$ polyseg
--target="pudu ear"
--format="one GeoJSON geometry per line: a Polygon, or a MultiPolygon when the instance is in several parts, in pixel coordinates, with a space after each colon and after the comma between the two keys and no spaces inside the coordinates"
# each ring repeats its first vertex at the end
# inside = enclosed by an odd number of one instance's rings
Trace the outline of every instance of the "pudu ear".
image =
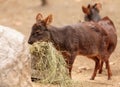
{"type": "Polygon", "coordinates": [[[49,16],[44,19],[45,24],[48,25],[51,23],[53,18],[52,19],[52,14],[49,15],[49,16]]]}
{"type": "Polygon", "coordinates": [[[92,7],[91,4],[87,4],[89,5],[86,7],[90,9],[92,7]]]}
{"type": "Polygon", "coordinates": [[[99,12],[102,7],[101,3],[95,3],[93,7],[97,9],[99,12]]]}
{"type": "Polygon", "coordinates": [[[42,21],[43,17],[41,13],[38,13],[36,17],[36,22],[38,23],[42,21]]]}
{"type": "Polygon", "coordinates": [[[85,14],[89,15],[90,13],[90,11],[87,7],[83,6],[82,5],[82,10],[85,14]]]}

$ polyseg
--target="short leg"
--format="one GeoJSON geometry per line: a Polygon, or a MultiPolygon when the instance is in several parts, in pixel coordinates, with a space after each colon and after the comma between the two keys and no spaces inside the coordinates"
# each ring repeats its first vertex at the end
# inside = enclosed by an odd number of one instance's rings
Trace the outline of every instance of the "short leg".
{"type": "Polygon", "coordinates": [[[102,72],[103,64],[105,62],[101,61],[99,70],[99,74],[103,73],[102,72]]]}
{"type": "Polygon", "coordinates": [[[107,63],[105,68],[108,69],[107,63]]]}
{"type": "Polygon", "coordinates": [[[62,53],[64,57],[67,64],[67,68],[69,69],[69,74],[71,78],[71,74],[72,68],[76,55],[75,53],[70,53],[72,54],[65,52],[62,53]]]}
{"type": "Polygon", "coordinates": [[[69,69],[69,73],[71,77],[71,75],[72,68],[76,55],[75,53],[71,53],[71,58],[70,56],[68,64],[69,69]]]}
{"type": "Polygon", "coordinates": [[[110,67],[109,60],[107,60],[106,63],[108,75],[108,80],[110,80],[112,75],[112,73],[110,67]]]}
{"type": "Polygon", "coordinates": [[[93,74],[91,78],[90,79],[90,80],[94,80],[95,77],[97,73],[97,71],[99,68],[100,63],[98,58],[96,56],[94,59],[95,62],[95,66],[93,74]]]}

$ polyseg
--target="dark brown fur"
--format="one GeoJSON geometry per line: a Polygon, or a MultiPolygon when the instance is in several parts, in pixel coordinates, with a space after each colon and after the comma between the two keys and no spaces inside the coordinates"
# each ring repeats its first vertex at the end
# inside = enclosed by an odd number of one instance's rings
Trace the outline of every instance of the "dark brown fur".
{"type": "MultiPolygon", "coordinates": [[[[49,25],[52,19],[52,17],[51,15],[49,16],[45,19],[43,19],[41,14],[38,14],[36,18],[36,20],[37,22],[33,25],[32,30],[28,43],[31,44],[32,44],[37,41],[50,41],[53,43],[57,50],[61,51],[65,59],[67,64],[68,64],[68,67],[70,75],[71,75],[72,66],[77,55],[82,55],[86,56],[91,59],[95,61],[95,68],[93,74],[91,78],[92,80],[95,78],[97,71],[98,70],[100,66],[100,62],[98,61],[104,61],[108,63],[109,56],[110,56],[107,48],[108,46],[109,41],[108,38],[109,38],[107,34],[104,30],[98,23],[92,22],[82,22],[74,25],[70,25],[62,27],[57,28],[59,27],[51,26],[49,25]]],[[[111,74],[108,73],[108,79],[110,79],[111,74]]],[[[109,70],[110,72],[110,69],[109,70]]]]}
{"type": "MultiPolygon", "coordinates": [[[[98,25],[102,27],[102,28],[107,34],[108,40],[107,42],[108,46],[107,44],[108,58],[109,58],[112,53],[115,49],[117,44],[117,36],[115,27],[111,19],[108,17],[107,16],[103,18],[101,18],[99,14],[100,8],[103,6],[99,3],[95,3],[94,5],[90,5],[90,3],[87,7],[83,6],[82,5],[82,9],[85,14],[85,21],[95,22],[99,24],[98,25]]],[[[109,59],[107,63],[106,61],[106,67],[108,70],[108,74],[111,74],[112,75],[111,71],[109,69],[110,65],[109,67],[109,59]]],[[[102,73],[103,62],[105,61],[101,61],[101,65],[99,69],[99,73],[102,73]]]]}

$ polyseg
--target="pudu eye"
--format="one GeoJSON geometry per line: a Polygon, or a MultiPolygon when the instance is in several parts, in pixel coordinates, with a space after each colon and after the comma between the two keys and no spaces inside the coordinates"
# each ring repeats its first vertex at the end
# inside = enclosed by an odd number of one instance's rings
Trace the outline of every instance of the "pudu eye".
{"type": "Polygon", "coordinates": [[[36,31],[36,34],[39,34],[39,31],[36,31]]]}

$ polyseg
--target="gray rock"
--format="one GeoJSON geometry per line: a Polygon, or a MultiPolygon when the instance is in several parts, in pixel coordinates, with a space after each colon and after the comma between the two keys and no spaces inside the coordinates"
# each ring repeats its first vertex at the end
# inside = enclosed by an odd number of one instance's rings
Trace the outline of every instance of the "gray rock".
{"type": "Polygon", "coordinates": [[[0,27],[0,87],[33,87],[30,79],[31,77],[31,72],[30,74],[31,69],[30,62],[31,61],[29,55],[26,41],[25,40],[25,36],[20,33],[14,30],[7,27],[1,26],[0,27]]]}

